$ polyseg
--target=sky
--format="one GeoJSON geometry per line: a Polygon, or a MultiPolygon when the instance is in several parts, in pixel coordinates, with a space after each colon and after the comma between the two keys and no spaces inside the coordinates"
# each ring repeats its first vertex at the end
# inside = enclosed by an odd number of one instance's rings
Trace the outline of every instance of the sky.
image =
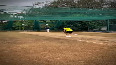
{"type": "Polygon", "coordinates": [[[50,1],[54,1],[52,0],[0,0],[0,5],[15,6],[32,6],[33,4],[33,3],[37,2],[50,1]]]}

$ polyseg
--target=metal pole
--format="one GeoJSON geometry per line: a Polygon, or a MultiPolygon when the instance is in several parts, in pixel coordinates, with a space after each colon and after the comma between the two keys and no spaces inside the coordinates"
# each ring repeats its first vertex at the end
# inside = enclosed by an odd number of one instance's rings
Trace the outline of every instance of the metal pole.
{"type": "Polygon", "coordinates": [[[110,22],[111,21],[107,20],[107,32],[111,31],[110,30],[109,28],[110,22]]]}
{"type": "Polygon", "coordinates": [[[13,25],[13,21],[8,21],[7,30],[12,30],[13,25]]]}
{"type": "Polygon", "coordinates": [[[32,30],[39,31],[40,31],[40,25],[39,21],[35,20],[34,21],[34,29],[32,30]]]}

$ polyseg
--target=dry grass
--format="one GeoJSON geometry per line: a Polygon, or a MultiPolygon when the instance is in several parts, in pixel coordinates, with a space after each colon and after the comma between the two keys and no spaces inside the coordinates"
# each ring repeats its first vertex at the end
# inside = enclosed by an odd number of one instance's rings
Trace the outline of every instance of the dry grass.
{"type": "Polygon", "coordinates": [[[70,38],[66,38],[64,34],[65,33],[59,32],[48,33],[44,32],[0,32],[0,65],[116,65],[116,61],[115,63],[116,57],[116,46],[115,41],[116,43],[116,39],[115,37],[116,33],[95,33],[80,32],[76,32],[73,34],[77,33],[79,35],[72,35],[72,37],[70,38]],[[100,44],[101,43],[103,44],[100,44]]]}

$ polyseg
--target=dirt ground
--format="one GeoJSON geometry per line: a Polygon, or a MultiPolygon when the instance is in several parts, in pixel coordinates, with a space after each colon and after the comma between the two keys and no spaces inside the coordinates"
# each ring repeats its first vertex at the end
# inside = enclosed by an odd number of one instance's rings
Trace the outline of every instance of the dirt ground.
{"type": "Polygon", "coordinates": [[[68,38],[64,36],[66,35],[62,32],[48,32],[50,33],[44,32],[0,32],[0,65],[116,65],[116,33],[110,33],[92,32],[74,32],[71,36],[73,37],[68,38]]]}

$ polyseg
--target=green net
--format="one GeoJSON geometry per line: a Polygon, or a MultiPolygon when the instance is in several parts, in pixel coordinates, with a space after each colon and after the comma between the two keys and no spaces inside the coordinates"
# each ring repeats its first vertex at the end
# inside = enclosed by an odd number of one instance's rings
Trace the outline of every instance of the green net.
{"type": "MultiPolygon", "coordinates": [[[[67,26],[68,25],[73,27],[73,29],[78,31],[79,29],[79,31],[84,30],[92,30],[97,28],[97,31],[101,26],[101,28],[106,27],[103,29],[107,29],[107,31],[109,31],[116,30],[116,26],[115,25],[111,25],[110,22],[113,22],[110,20],[113,20],[114,23],[116,19],[116,8],[101,8],[97,9],[83,8],[41,8],[25,7],[9,7],[5,6],[7,7],[6,10],[10,10],[8,11],[1,11],[0,14],[0,20],[6,20],[10,21],[8,23],[3,25],[3,24],[2,22],[0,27],[1,31],[3,29],[10,30],[14,28],[14,30],[26,30],[27,27],[30,30],[34,29],[32,30],[38,31],[42,29],[46,30],[45,29],[45,24],[49,24],[51,30],[62,30],[64,26],[67,26]],[[21,22],[23,23],[19,22],[14,22],[15,25],[14,26],[12,21],[23,21],[21,22]],[[96,22],[98,22],[99,23],[97,26],[96,22]],[[28,21],[31,20],[28,24],[27,20],[28,21]],[[21,23],[22,24],[20,25],[17,23],[21,23]],[[19,10],[20,11],[16,12],[15,11],[19,10]],[[44,21],[49,21],[47,22],[42,22],[44,21]],[[101,21],[100,24],[99,21],[100,21],[101,21]],[[104,20],[105,23],[103,23],[104,20]],[[27,22],[22,22],[25,21],[27,22]],[[21,25],[24,24],[26,25],[21,25]],[[88,23],[85,23],[86,22],[88,23]]],[[[5,9],[6,8],[3,8],[1,9],[5,9]]]]}
{"type": "Polygon", "coordinates": [[[9,14],[11,13],[1,13],[0,16],[0,20],[73,20],[84,21],[99,20],[103,20],[116,19],[116,9],[114,8],[105,8],[97,9],[81,8],[27,8],[29,9],[25,9],[25,13],[21,12],[23,13],[9,14]]]}

